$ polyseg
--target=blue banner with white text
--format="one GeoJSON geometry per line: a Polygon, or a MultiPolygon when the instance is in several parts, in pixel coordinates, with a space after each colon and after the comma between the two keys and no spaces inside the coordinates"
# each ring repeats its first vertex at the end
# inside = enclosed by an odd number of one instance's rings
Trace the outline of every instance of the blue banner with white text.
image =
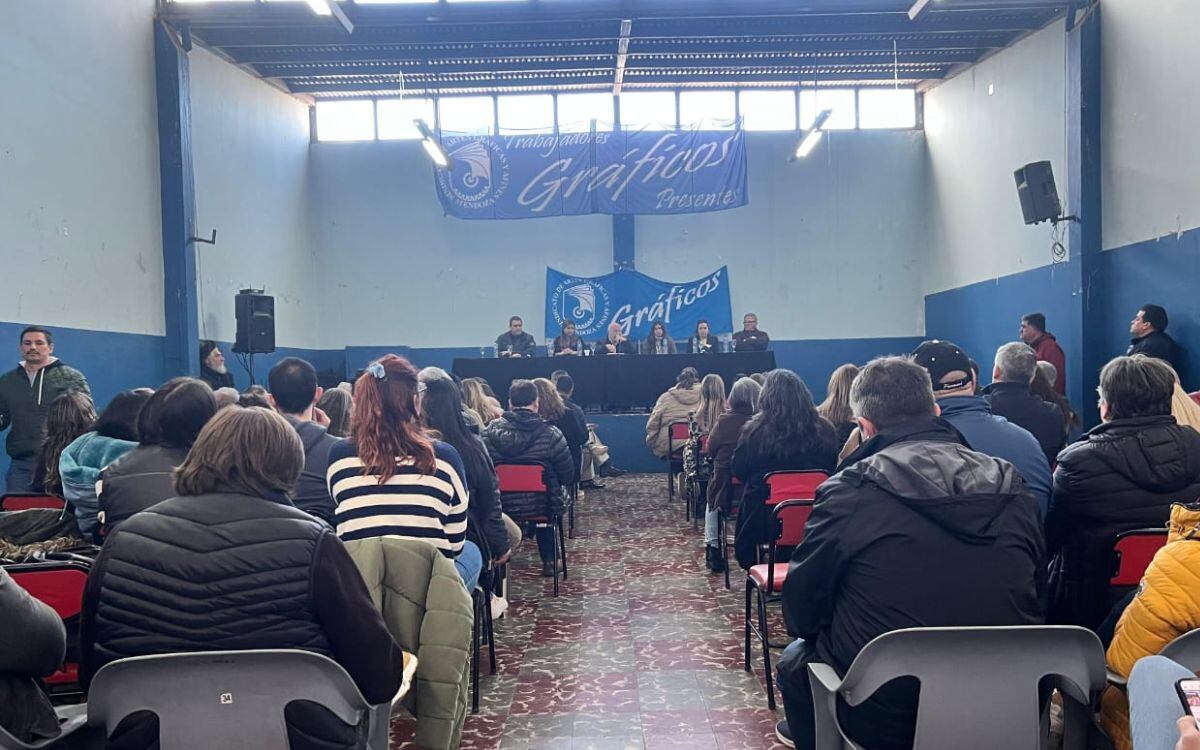
{"type": "Polygon", "coordinates": [[[707,321],[713,334],[728,333],[733,331],[728,269],[723,267],[696,281],[675,283],[657,280],[639,272],[627,270],[597,277],[581,277],[571,276],[551,268],[547,269],[545,336],[550,339],[558,336],[565,321],[575,323],[577,334],[588,342],[603,338],[610,323],[617,322],[626,336],[636,341],[646,339],[654,323],[663,322],[669,336],[681,344],[694,334],[697,324],[702,320],[707,321]]]}
{"type": "Polygon", "coordinates": [[[673,214],[714,211],[738,207],[747,204],[745,134],[740,128],[728,131],[636,131],[500,136],[444,136],[441,143],[451,159],[450,169],[434,170],[438,198],[447,214],[464,219],[516,219],[585,214],[673,214]]]}

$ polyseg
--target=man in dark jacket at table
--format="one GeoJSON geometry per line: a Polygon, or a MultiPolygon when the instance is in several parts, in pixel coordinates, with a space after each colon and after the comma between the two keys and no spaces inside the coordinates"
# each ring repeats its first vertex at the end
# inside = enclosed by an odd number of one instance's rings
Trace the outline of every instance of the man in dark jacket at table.
{"type": "Polygon", "coordinates": [[[512,316],[509,322],[509,330],[499,336],[495,342],[496,356],[501,358],[512,357],[516,358],[536,356],[536,343],[534,337],[523,330],[523,319],[518,316],[512,316]]]}
{"type": "Polygon", "coordinates": [[[744,329],[733,334],[733,350],[737,352],[766,351],[769,347],[769,335],[764,331],[759,329],[757,315],[753,313],[746,313],[743,323],[744,329]]]}
{"type": "MultiPolygon", "coordinates": [[[[867,642],[889,631],[911,627],[1035,625],[1043,622],[1039,595],[1045,579],[1044,546],[1039,513],[1035,501],[1011,463],[967,449],[958,433],[939,418],[928,372],[905,357],[876,358],[857,376],[851,391],[851,404],[867,440],[818,491],[804,538],[792,559],[783,589],[784,614],[790,631],[802,637],[786,649],[777,670],[787,718],[777,729],[779,736],[800,749],[814,747],[814,712],[806,665],[820,661],[843,675],[867,642]]],[[[842,725],[855,742],[874,749],[912,747],[918,690],[914,680],[901,680],[886,685],[860,707],[839,706],[842,725]]]]}
{"type": "Polygon", "coordinates": [[[1142,356],[1120,356],[1109,362],[1100,372],[1100,424],[1059,454],[1046,526],[1049,553],[1061,555],[1061,580],[1054,583],[1049,613],[1050,622],[1096,628],[1114,604],[1108,597],[1108,581],[1112,571],[1113,537],[1124,531],[1143,528],[1165,528],[1172,502],[1193,502],[1200,498],[1200,433],[1178,424],[1170,412],[1175,374],[1160,360],[1142,356]]]}
{"type": "MultiPolygon", "coordinates": [[[[494,463],[517,462],[538,462],[545,466],[545,476],[554,507],[547,508],[545,495],[537,493],[506,493],[501,496],[502,511],[517,520],[562,511],[563,489],[576,480],[576,468],[563,433],[539,417],[537,388],[531,380],[514,380],[509,391],[509,410],[489,424],[482,435],[494,463]]],[[[555,530],[548,527],[537,529],[537,542],[545,576],[554,576],[554,558],[555,530]]]]}

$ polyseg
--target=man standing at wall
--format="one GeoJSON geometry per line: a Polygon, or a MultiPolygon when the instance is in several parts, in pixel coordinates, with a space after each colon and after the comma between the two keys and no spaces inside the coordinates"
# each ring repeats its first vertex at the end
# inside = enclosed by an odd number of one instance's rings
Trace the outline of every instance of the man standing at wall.
{"type": "Polygon", "coordinates": [[[1057,373],[1054,383],[1055,390],[1061,395],[1066,396],[1066,382],[1065,354],[1058,344],[1054,335],[1046,332],[1046,319],[1043,313],[1031,313],[1022,317],[1020,325],[1020,339],[1034,350],[1037,361],[1044,361],[1053,365],[1057,373]]]}
{"type": "Polygon", "coordinates": [[[21,332],[19,347],[23,361],[15,368],[0,376],[0,431],[11,426],[6,445],[11,461],[6,478],[7,492],[30,492],[36,456],[41,446],[43,428],[50,406],[59,395],[71,390],[78,390],[90,395],[89,385],[81,372],[64,364],[54,355],[53,335],[47,330],[37,326],[29,326],[21,332]]]}
{"type": "Polygon", "coordinates": [[[1172,337],[1165,333],[1168,323],[1168,315],[1163,307],[1153,304],[1144,304],[1130,324],[1130,332],[1133,337],[1126,355],[1142,354],[1149,357],[1164,360],[1174,368],[1178,374],[1179,347],[1172,337]]]}

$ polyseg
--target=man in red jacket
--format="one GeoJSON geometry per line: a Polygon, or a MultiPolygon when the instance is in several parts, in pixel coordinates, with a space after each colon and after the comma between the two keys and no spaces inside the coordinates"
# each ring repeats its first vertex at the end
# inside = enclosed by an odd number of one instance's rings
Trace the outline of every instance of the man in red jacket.
{"type": "Polygon", "coordinates": [[[1066,396],[1066,386],[1065,356],[1054,335],[1045,331],[1046,321],[1044,314],[1040,313],[1031,313],[1022,317],[1020,328],[1020,339],[1034,349],[1038,361],[1046,361],[1053,365],[1058,373],[1053,386],[1059,394],[1066,396]]]}

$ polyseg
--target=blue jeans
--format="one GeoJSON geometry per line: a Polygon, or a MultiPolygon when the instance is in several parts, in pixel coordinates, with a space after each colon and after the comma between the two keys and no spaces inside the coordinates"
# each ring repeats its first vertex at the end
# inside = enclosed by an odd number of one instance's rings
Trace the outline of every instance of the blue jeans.
{"type": "Polygon", "coordinates": [[[483,559],[479,549],[472,541],[465,541],[463,547],[455,561],[458,572],[468,592],[472,592],[477,585],[483,566],[483,559]]]}
{"type": "Polygon", "coordinates": [[[12,493],[26,493],[32,490],[32,483],[35,466],[35,458],[30,457],[26,458],[12,458],[6,476],[6,491],[12,493]]]}
{"type": "Polygon", "coordinates": [[[720,547],[719,513],[719,509],[708,509],[705,513],[704,541],[707,546],[720,547]]]}
{"type": "Polygon", "coordinates": [[[1178,719],[1184,715],[1183,707],[1174,688],[1175,681],[1196,676],[1187,669],[1166,657],[1154,655],[1140,659],[1135,665],[1128,680],[1128,693],[1130,705],[1130,725],[1134,747],[1138,750],[1173,750],[1180,737],[1176,724],[1178,719]]]}

